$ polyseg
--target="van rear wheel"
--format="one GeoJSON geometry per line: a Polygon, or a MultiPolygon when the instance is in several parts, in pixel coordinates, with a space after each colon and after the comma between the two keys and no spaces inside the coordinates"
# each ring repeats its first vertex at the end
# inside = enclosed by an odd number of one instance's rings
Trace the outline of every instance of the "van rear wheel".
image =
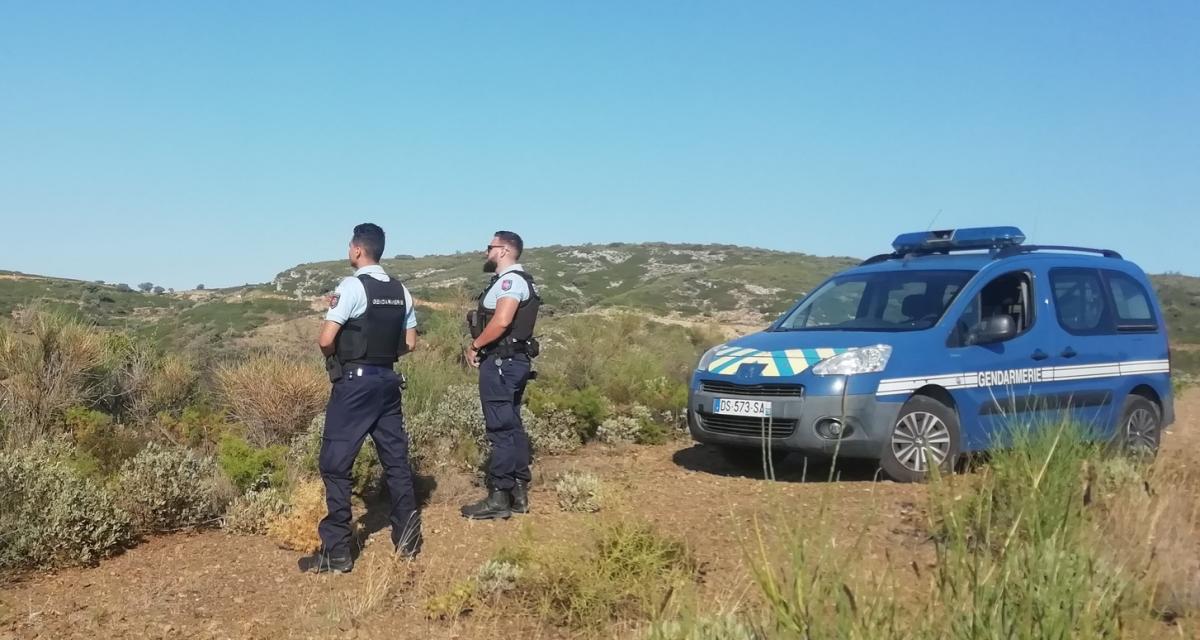
{"type": "Polygon", "coordinates": [[[959,421],[955,411],[941,402],[928,396],[914,396],[903,406],[883,448],[879,465],[887,476],[896,482],[917,482],[926,478],[930,470],[936,467],[943,473],[950,473],[961,451],[959,421]]]}
{"type": "Polygon", "coordinates": [[[1156,403],[1141,395],[1131,394],[1126,399],[1122,407],[1121,417],[1114,438],[1115,448],[1127,454],[1140,459],[1151,460],[1157,455],[1161,437],[1161,411],[1156,403]]]}

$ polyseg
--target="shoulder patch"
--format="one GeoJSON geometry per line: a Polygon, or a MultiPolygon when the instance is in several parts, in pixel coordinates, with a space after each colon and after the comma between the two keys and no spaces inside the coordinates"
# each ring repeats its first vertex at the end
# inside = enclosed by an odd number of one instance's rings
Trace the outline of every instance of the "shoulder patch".
{"type": "Polygon", "coordinates": [[[506,279],[501,282],[501,288],[503,291],[507,291],[511,289],[512,285],[511,279],[506,279]]]}
{"type": "Polygon", "coordinates": [[[341,296],[339,293],[335,293],[330,296],[329,301],[329,308],[331,309],[336,308],[341,296]]]}

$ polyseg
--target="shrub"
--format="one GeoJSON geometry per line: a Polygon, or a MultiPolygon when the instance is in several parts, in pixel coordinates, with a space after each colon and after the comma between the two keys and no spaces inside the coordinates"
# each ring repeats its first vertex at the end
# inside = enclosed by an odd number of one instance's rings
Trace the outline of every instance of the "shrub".
{"type": "Polygon", "coordinates": [[[217,461],[220,467],[241,493],[254,489],[262,489],[268,487],[282,487],[286,482],[286,457],[288,449],[281,445],[263,448],[255,447],[245,440],[232,434],[225,434],[218,443],[217,461]]]}
{"type": "Polygon", "coordinates": [[[152,443],[136,456],[124,464],[116,480],[116,492],[120,504],[132,517],[138,532],[149,532],[196,526],[204,523],[220,513],[223,507],[216,465],[211,458],[199,456],[184,448],[167,447],[152,443]]]}
{"type": "Polygon", "coordinates": [[[111,408],[115,413],[131,420],[136,425],[146,425],[160,413],[174,414],[182,410],[192,398],[199,380],[199,373],[193,361],[175,353],[161,354],[151,346],[118,334],[110,336],[106,343],[105,369],[111,408]]]}
{"type": "Polygon", "coordinates": [[[232,533],[249,535],[266,533],[268,524],[285,513],[288,508],[286,496],[277,489],[272,487],[259,490],[253,490],[233,501],[222,519],[222,527],[232,533]]]}
{"type": "Polygon", "coordinates": [[[306,553],[316,550],[321,544],[317,531],[318,522],[326,515],[326,508],[323,484],[319,479],[302,479],[294,484],[288,499],[288,508],[283,514],[269,521],[267,525],[267,534],[275,542],[285,548],[306,553]]]}
{"type": "Polygon", "coordinates": [[[65,422],[76,446],[74,457],[79,470],[90,476],[95,476],[102,479],[116,473],[126,461],[135,456],[144,447],[144,441],[139,434],[114,424],[112,418],[106,414],[82,407],[73,407],[66,412],[65,422]]]}
{"type": "Polygon", "coordinates": [[[580,439],[589,439],[595,435],[596,429],[611,415],[611,404],[598,387],[588,386],[582,389],[548,389],[542,386],[531,386],[528,396],[530,409],[537,415],[562,410],[570,412],[577,419],[580,439]]]}
{"type": "Polygon", "coordinates": [[[411,445],[410,457],[419,468],[433,472],[445,469],[456,469],[479,474],[486,461],[488,446],[485,434],[485,426],[477,390],[472,385],[455,385],[448,388],[441,399],[432,410],[413,416],[407,422],[411,445]]]}
{"type": "Polygon", "coordinates": [[[481,566],[476,576],[477,593],[486,597],[496,596],[514,589],[523,572],[522,567],[514,562],[502,560],[491,559],[481,566]]]}
{"type": "Polygon", "coordinates": [[[288,442],[295,434],[302,430],[325,405],[330,387],[326,374],[312,362],[286,359],[261,355],[238,364],[221,367],[217,372],[217,385],[224,402],[233,417],[250,427],[248,434],[255,443],[263,446],[288,442]]]}
{"type": "Polygon", "coordinates": [[[618,523],[604,526],[588,545],[546,549],[533,556],[512,592],[547,621],[562,626],[597,629],[615,619],[647,619],[655,614],[669,592],[695,580],[696,565],[682,543],[663,537],[647,524],[618,523]]]}
{"type": "Polygon", "coordinates": [[[600,510],[601,481],[594,474],[578,472],[567,472],[562,475],[555,485],[559,505],[564,511],[587,512],[595,512],[600,510]]]}
{"type": "Polygon", "coordinates": [[[642,431],[642,424],[634,418],[627,416],[617,416],[604,421],[596,431],[596,438],[601,442],[608,444],[631,443],[636,442],[642,431]]]}
{"type": "Polygon", "coordinates": [[[132,542],[133,532],[130,517],[116,506],[111,496],[98,485],[78,474],[65,460],[65,450],[36,448],[0,454],[0,546],[0,568],[43,567],[91,563],[132,542]]]}
{"type": "Polygon", "coordinates": [[[219,440],[231,427],[222,413],[205,404],[187,406],[177,416],[168,412],[160,412],[156,418],[159,429],[184,445],[209,451],[215,450],[219,440]]]}
{"type": "Polygon", "coordinates": [[[13,330],[0,327],[0,410],[5,414],[3,443],[6,448],[22,446],[52,434],[61,423],[65,413],[71,407],[86,404],[98,397],[101,387],[101,366],[104,354],[104,335],[94,328],[64,316],[38,311],[20,314],[13,330]]]}
{"type": "Polygon", "coordinates": [[[634,439],[638,444],[661,444],[666,442],[670,432],[656,419],[655,412],[649,407],[639,404],[635,404],[630,409],[630,416],[639,423],[639,429],[634,439]]]}
{"type": "Polygon", "coordinates": [[[535,454],[555,455],[575,451],[582,446],[580,423],[578,418],[571,411],[552,405],[546,405],[541,413],[534,414],[532,420],[524,422],[535,454]]]}

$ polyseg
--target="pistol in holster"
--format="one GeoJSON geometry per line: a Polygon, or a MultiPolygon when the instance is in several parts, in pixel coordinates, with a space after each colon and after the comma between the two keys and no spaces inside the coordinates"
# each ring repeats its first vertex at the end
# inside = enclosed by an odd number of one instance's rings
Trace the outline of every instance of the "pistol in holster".
{"type": "Polygon", "coordinates": [[[477,309],[473,309],[467,312],[466,317],[467,324],[472,338],[477,338],[482,334],[484,327],[484,322],[482,317],[477,309]]]}
{"type": "Polygon", "coordinates": [[[331,383],[335,383],[341,379],[344,375],[342,363],[337,358],[334,354],[325,358],[325,367],[331,383]]]}

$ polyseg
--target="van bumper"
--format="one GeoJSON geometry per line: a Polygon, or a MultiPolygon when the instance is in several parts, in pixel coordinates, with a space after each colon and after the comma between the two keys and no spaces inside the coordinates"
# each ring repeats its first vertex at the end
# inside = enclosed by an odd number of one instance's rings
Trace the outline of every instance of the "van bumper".
{"type": "Polygon", "coordinates": [[[769,427],[763,419],[720,416],[712,413],[713,399],[720,395],[693,388],[689,395],[687,417],[689,430],[694,440],[701,443],[734,447],[761,448],[769,431],[772,450],[802,452],[813,456],[879,459],[901,409],[902,403],[879,401],[874,394],[790,397],[786,398],[738,395],[740,399],[770,401],[772,416],[769,427]],[[828,427],[829,421],[839,421],[844,432],[839,439],[828,427]]]}

